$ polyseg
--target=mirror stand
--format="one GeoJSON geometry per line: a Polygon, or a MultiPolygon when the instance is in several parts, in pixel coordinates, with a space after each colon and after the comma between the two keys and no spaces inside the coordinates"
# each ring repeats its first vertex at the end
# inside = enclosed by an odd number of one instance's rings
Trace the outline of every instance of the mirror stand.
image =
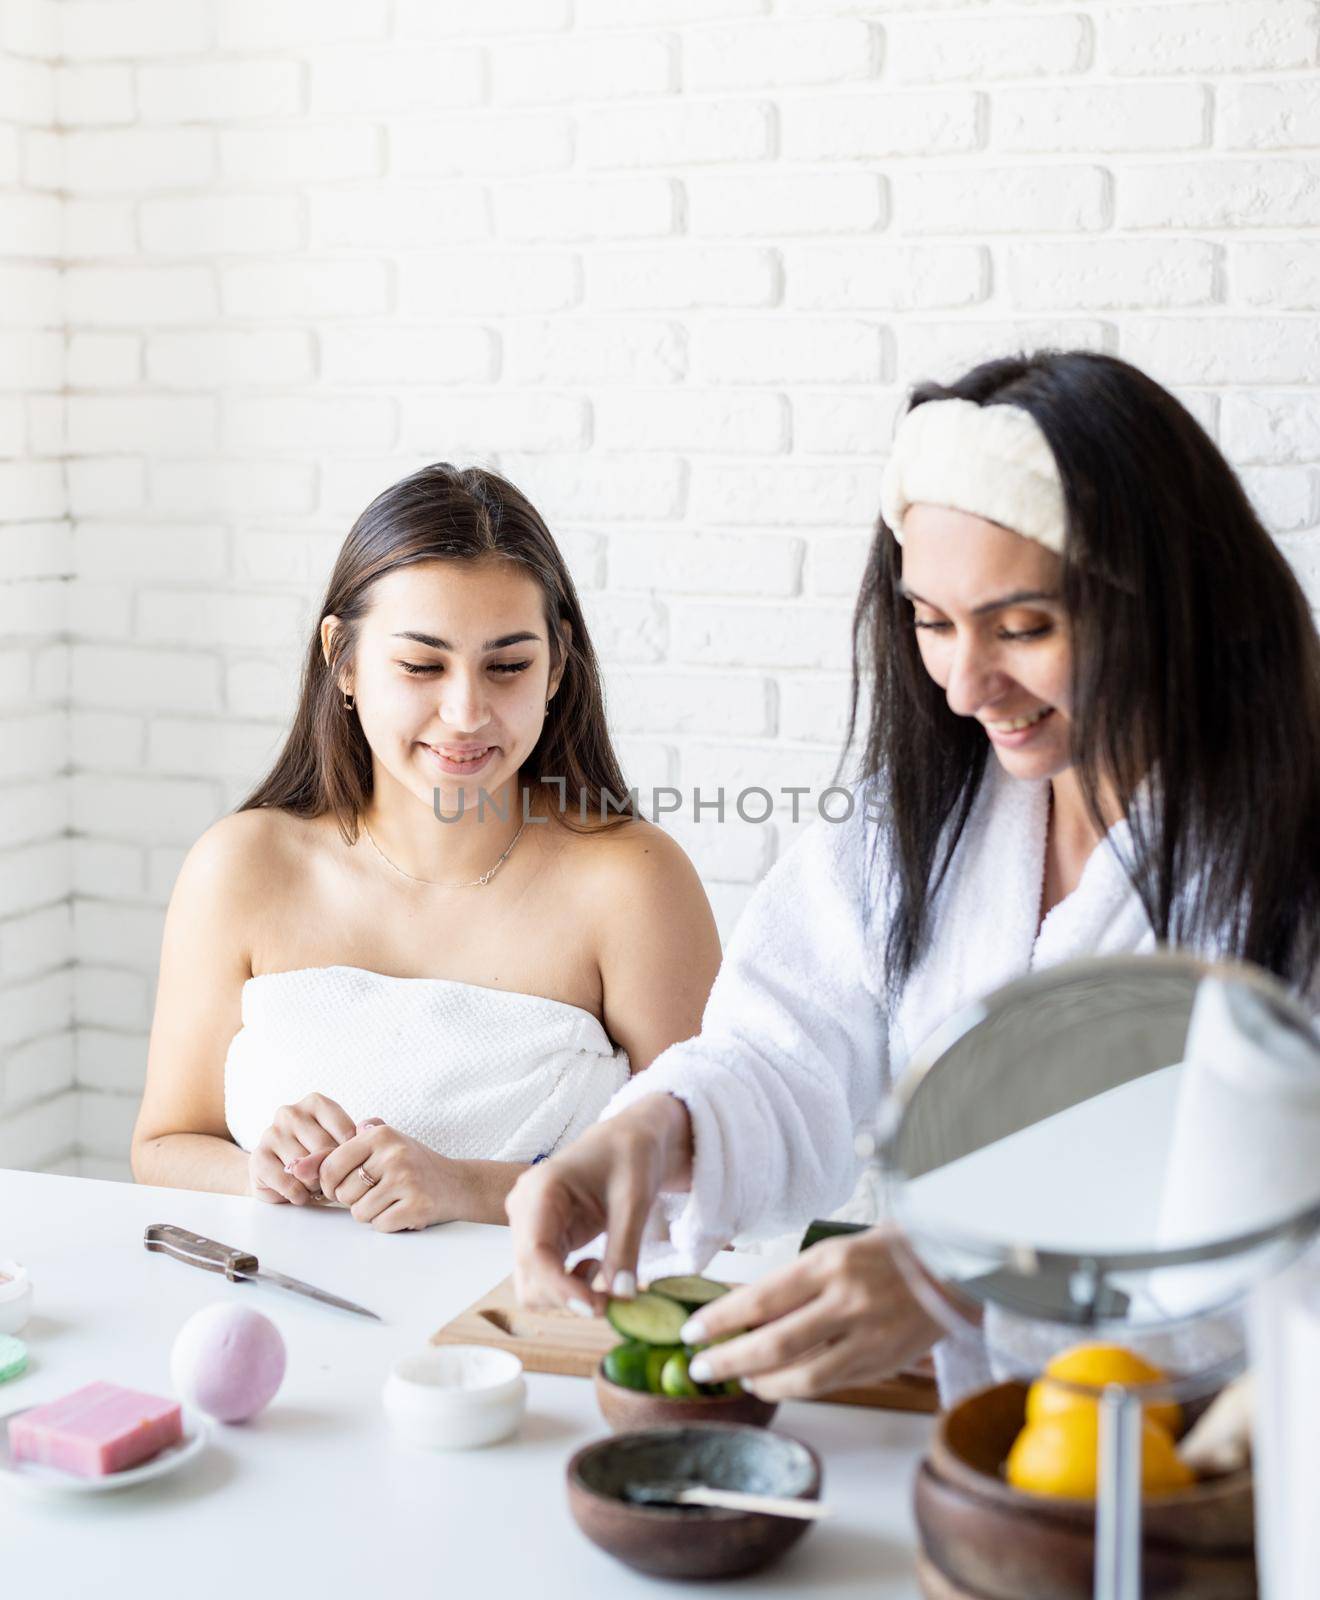
{"type": "Polygon", "coordinates": [[[1141,1600],[1141,1500],[1143,1403],[1139,1394],[1120,1385],[1109,1385],[1100,1396],[1099,1459],[1096,1516],[1094,1600],[1141,1600]]]}

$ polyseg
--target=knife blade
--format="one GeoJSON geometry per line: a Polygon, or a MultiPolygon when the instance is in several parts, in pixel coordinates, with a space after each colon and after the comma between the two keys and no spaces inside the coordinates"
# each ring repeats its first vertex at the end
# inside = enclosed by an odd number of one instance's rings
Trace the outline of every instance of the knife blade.
{"type": "Polygon", "coordinates": [[[264,1269],[244,1275],[258,1281],[271,1283],[280,1287],[308,1296],[321,1302],[363,1315],[378,1321],[382,1320],[377,1314],[353,1302],[280,1273],[264,1269]]]}
{"type": "Polygon", "coordinates": [[[383,1321],[375,1312],[353,1302],[280,1273],[261,1268],[255,1255],[190,1232],[173,1224],[153,1223],[144,1230],[145,1249],[170,1255],[187,1264],[224,1275],[231,1281],[263,1281],[378,1321],[383,1321]]]}

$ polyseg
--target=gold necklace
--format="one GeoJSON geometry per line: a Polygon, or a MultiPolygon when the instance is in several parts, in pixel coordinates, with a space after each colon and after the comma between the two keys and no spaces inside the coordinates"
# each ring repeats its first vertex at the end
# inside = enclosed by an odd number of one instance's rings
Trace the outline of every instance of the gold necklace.
{"type": "Polygon", "coordinates": [[[492,880],[519,840],[527,824],[526,818],[505,850],[491,868],[477,879],[462,883],[442,883],[417,877],[405,871],[388,857],[374,838],[364,818],[361,824],[369,840],[380,856],[392,869],[411,881],[437,887],[456,889],[486,885],[492,880]]]}

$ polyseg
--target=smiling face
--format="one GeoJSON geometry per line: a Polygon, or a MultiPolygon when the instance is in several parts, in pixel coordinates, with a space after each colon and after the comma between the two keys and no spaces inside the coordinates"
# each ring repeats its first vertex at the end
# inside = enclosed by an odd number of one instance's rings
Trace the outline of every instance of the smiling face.
{"type": "Polygon", "coordinates": [[[949,508],[920,503],[910,508],[903,522],[902,589],[911,604],[922,662],[956,714],[976,718],[984,728],[999,761],[1008,773],[1021,778],[1051,778],[1071,767],[1070,740],[1071,647],[1061,593],[1062,559],[1038,543],[985,519],[949,508]]]}
{"type": "MultiPolygon", "coordinates": [[[[475,807],[480,789],[494,796],[501,785],[515,778],[540,737],[547,703],[559,679],[553,675],[542,590],[526,572],[508,561],[428,561],[389,572],[373,586],[371,607],[360,623],[351,686],[362,727],[379,767],[429,806],[438,787],[445,813],[453,815],[463,790],[465,812],[475,807]]],[[[322,625],[323,644],[336,619],[326,618],[322,625]]]]}

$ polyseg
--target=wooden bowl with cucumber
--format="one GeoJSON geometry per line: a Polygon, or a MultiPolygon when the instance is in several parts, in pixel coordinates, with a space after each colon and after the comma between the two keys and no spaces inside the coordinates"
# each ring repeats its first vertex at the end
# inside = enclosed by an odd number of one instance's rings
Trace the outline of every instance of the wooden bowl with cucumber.
{"type": "Polygon", "coordinates": [[[696,1276],[657,1279],[631,1300],[610,1300],[606,1316],[622,1340],[601,1360],[594,1377],[596,1396],[604,1419],[617,1432],[660,1425],[711,1422],[764,1426],[774,1417],[778,1405],[745,1391],[736,1380],[708,1385],[696,1384],[689,1375],[689,1363],[699,1348],[683,1344],[680,1330],[697,1310],[729,1291],[729,1286],[696,1276]]]}

